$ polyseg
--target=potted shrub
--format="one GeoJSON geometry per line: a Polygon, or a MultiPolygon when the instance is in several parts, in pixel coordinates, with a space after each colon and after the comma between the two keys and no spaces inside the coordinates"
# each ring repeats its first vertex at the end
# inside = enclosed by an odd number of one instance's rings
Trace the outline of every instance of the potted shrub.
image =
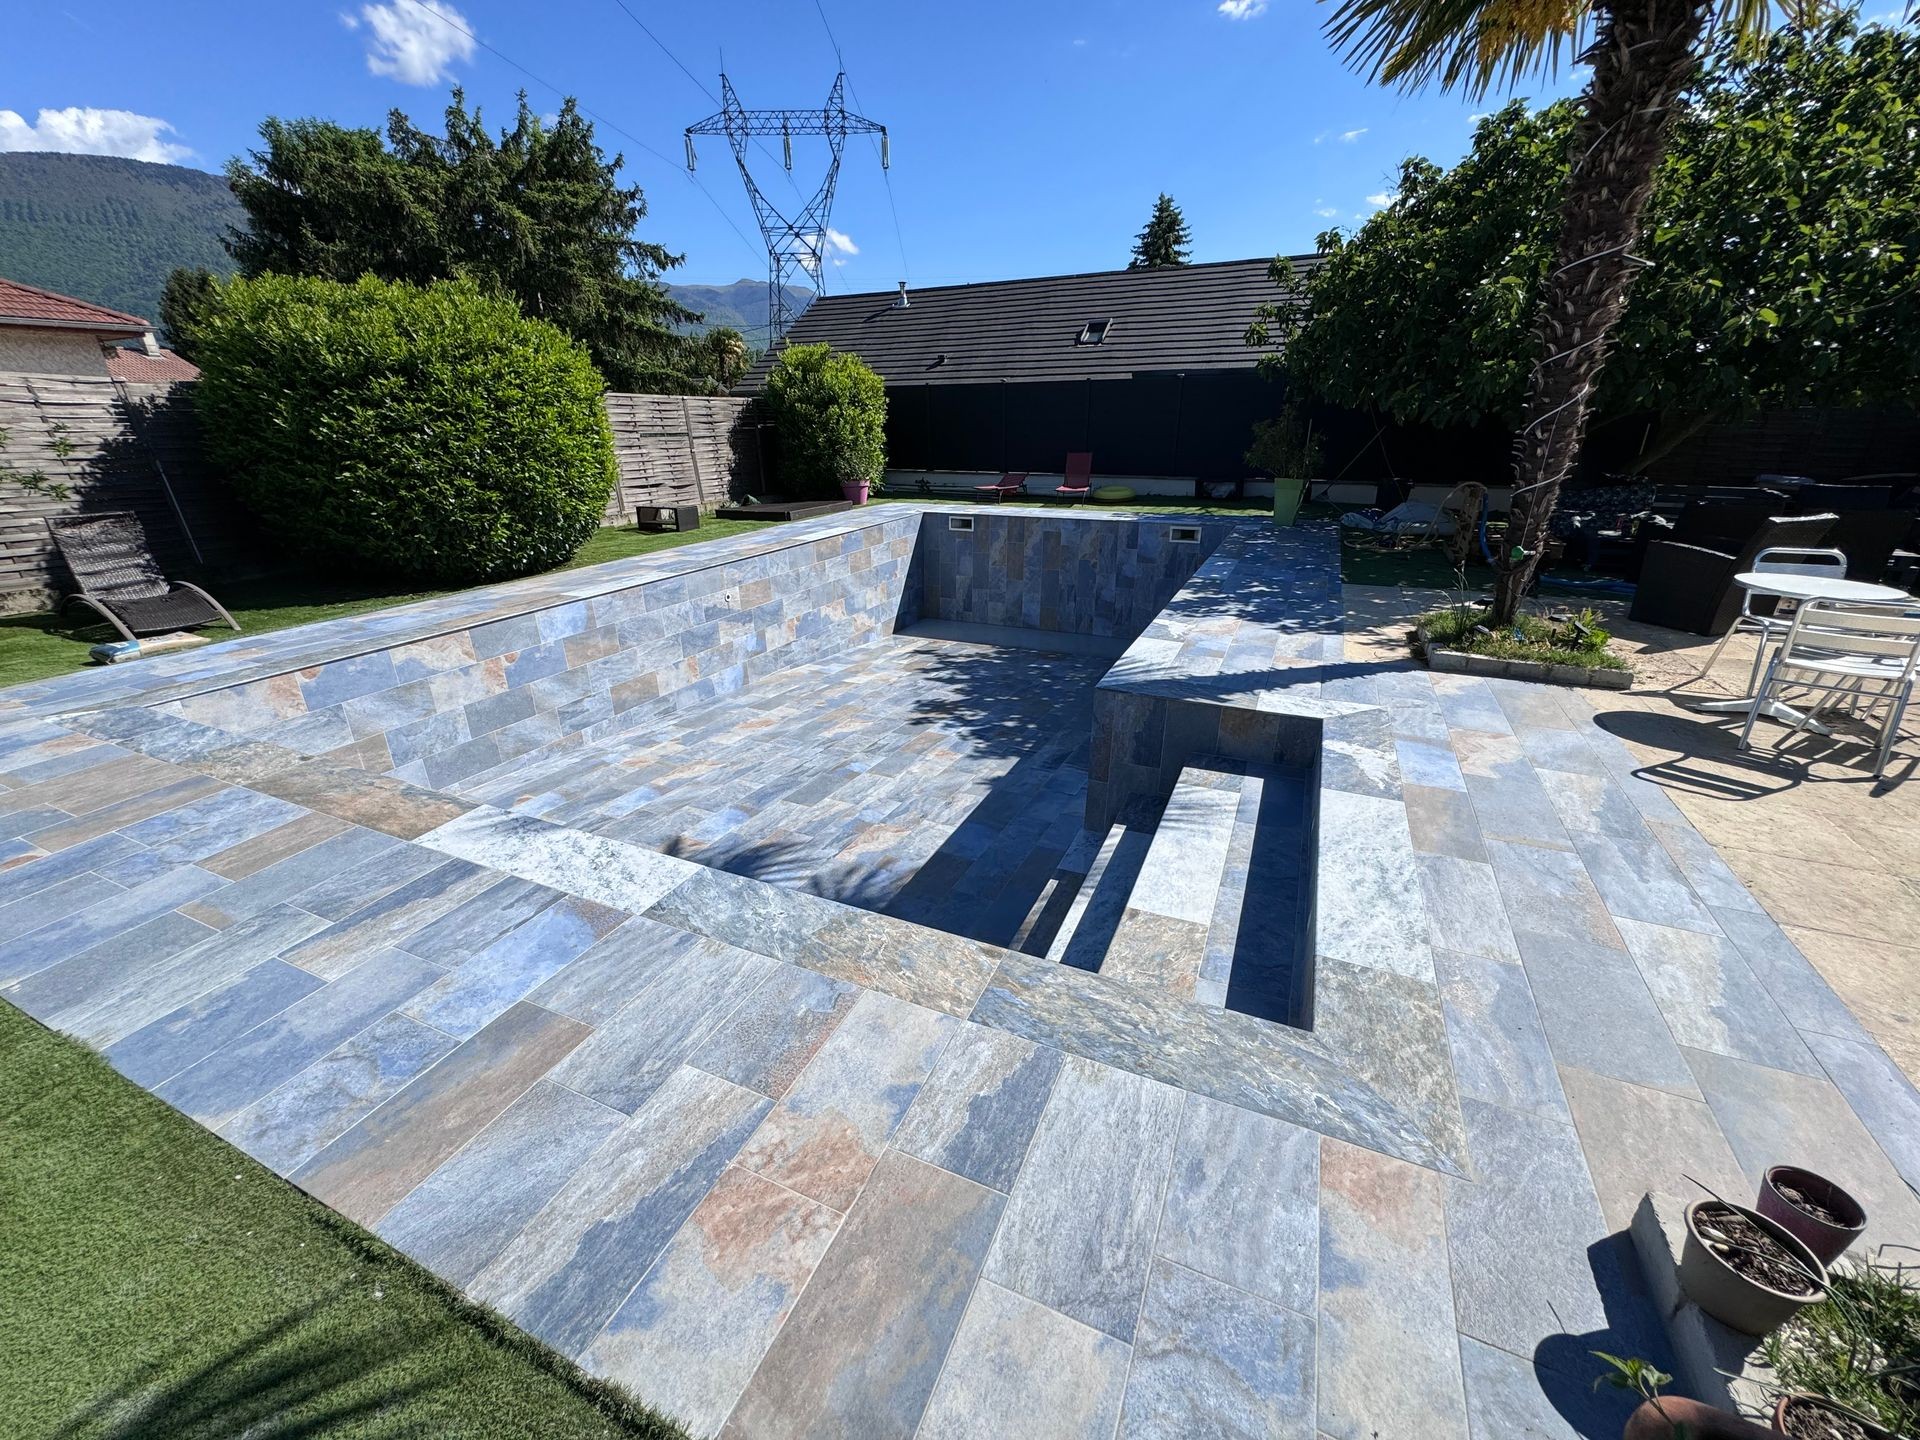
{"type": "Polygon", "coordinates": [[[1623,1430],[1622,1440],[1767,1440],[1770,1431],[1737,1415],[1690,1399],[1662,1394],[1662,1388],[1673,1378],[1639,1357],[1625,1359],[1595,1350],[1594,1354],[1611,1368],[1602,1378],[1617,1387],[1644,1396],[1642,1404],[1633,1412],[1623,1430]]]}
{"type": "Polygon", "coordinates": [[[1686,1294],[1708,1314],[1738,1331],[1757,1336],[1768,1334],[1825,1294],[1829,1282],[1824,1266],[1801,1241],[1781,1225],[1751,1210],[1720,1199],[1693,1202],[1685,1213],[1687,1232],[1680,1263],[1680,1282],[1686,1294]]]}
{"type": "Polygon", "coordinates": [[[1322,447],[1309,418],[1297,403],[1289,401],[1275,418],[1255,423],[1253,443],[1244,457],[1250,468],[1271,474],[1274,486],[1274,523],[1289,526],[1296,519],[1309,479],[1320,467],[1322,447]]]}
{"type": "Polygon", "coordinates": [[[1803,1394],[1789,1394],[1779,1397],[1773,1417],[1773,1431],[1778,1435],[1790,1436],[1797,1440],[1902,1440],[1894,1432],[1858,1413],[1823,1397],[1803,1394]]]}
{"type": "Polygon", "coordinates": [[[885,466],[886,394],[881,377],[856,356],[820,344],[787,346],[769,375],[762,400],[778,435],[782,489],[796,498],[829,498],[837,494],[858,505],[879,489],[885,466]]]}
{"type": "Polygon", "coordinates": [[[1867,1218],[1863,1205],[1834,1182],[1811,1171],[1791,1166],[1774,1166],[1765,1173],[1756,1206],[1761,1215],[1780,1224],[1798,1238],[1823,1264],[1830,1265],[1863,1233],[1867,1218]]]}

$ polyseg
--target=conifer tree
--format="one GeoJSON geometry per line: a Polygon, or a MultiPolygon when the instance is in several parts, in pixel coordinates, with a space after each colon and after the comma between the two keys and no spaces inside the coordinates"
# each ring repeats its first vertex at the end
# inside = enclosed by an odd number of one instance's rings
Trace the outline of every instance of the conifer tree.
{"type": "Polygon", "coordinates": [[[1159,194],[1149,222],[1136,238],[1128,268],[1156,268],[1188,264],[1191,236],[1181,211],[1168,194],[1159,194]]]}

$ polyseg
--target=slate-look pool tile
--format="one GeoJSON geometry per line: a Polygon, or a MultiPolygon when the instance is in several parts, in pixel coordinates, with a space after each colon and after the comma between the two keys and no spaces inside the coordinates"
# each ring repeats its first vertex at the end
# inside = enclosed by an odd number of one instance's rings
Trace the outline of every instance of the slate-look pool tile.
{"type": "Polygon", "coordinates": [[[1492,866],[1448,856],[1426,855],[1417,858],[1421,892],[1424,896],[1434,948],[1507,960],[1518,959],[1518,952],[1492,866]]]}
{"type": "Polygon", "coordinates": [[[738,1167],[728,1167],[581,1358],[588,1371],[622,1384],[699,1435],[718,1432],[824,1254],[841,1220],[836,1212],[738,1167]]]}
{"type": "Polygon", "coordinates": [[[653,979],[624,1009],[600,1023],[594,1034],[556,1069],[553,1079],[614,1108],[632,1114],[673,1074],[706,1035],[775,963],[765,958],[702,938],[658,965],[653,979]]]}
{"type": "MultiPolygon", "coordinates": [[[[1532,1355],[1543,1340],[1564,1333],[1586,1335],[1606,1330],[1610,1321],[1593,1282],[1587,1248],[1609,1233],[1572,1125],[1470,1100],[1462,1104],[1476,1176],[1448,1180],[1447,1219],[1458,1326],[1462,1332],[1522,1355],[1532,1355]]],[[[1639,1351],[1596,1344],[1612,1353],[1633,1354],[1639,1351]]]]}
{"type": "Polygon", "coordinates": [[[772,1103],[764,1097],[683,1066],[627,1124],[613,1134],[473,1283],[472,1293],[563,1353],[578,1356],[618,1308],[715,1181],[772,1103]]]}
{"type": "Polygon", "coordinates": [[[1395,743],[1400,772],[1406,784],[1437,788],[1464,793],[1466,786],[1457,758],[1445,744],[1426,741],[1399,739],[1395,743]]]}
{"type": "Polygon", "coordinates": [[[74,913],[0,946],[0,986],[37,973],[70,956],[119,937],[141,925],[222,887],[226,882],[196,867],[180,866],[74,913]]]}
{"type": "Polygon", "coordinates": [[[1591,832],[1574,837],[1576,847],[1608,909],[1614,916],[1717,934],[1717,925],[1658,839],[1650,832],[1634,837],[1591,832]]]}
{"type": "Polygon", "coordinates": [[[439,974],[439,970],[416,958],[392,951],[377,951],[339,978],[297,1001],[251,1031],[167,1082],[155,1092],[175,1107],[217,1130],[237,1113],[415,994],[439,974]]]}
{"type": "Polygon", "coordinates": [[[1634,1407],[1635,1398],[1607,1384],[1593,1385],[1589,1376],[1574,1376],[1541,1368],[1529,1358],[1522,1358],[1463,1336],[1460,1346],[1465,1383],[1469,1430],[1472,1440],[1591,1440],[1618,1435],[1634,1407]]]}
{"type": "Polygon", "coordinates": [[[319,978],[276,959],[261,962],[227,984],[199,996],[111,1045],[105,1055],[118,1071],[134,1082],[152,1089],[223,1047],[324,985],[319,978]]]}
{"type": "Polygon", "coordinates": [[[389,1014],[235,1116],[221,1130],[224,1137],[281,1175],[289,1174],[414,1077],[454,1048],[453,1038],[398,1014],[389,1014]]]}
{"type": "Polygon", "coordinates": [[[88,872],[74,875],[0,908],[0,943],[5,943],[84,910],[93,905],[122,892],[124,887],[102,876],[88,872]]]}
{"type": "Polygon", "coordinates": [[[1630,835],[1645,833],[1644,818],[1620,784],[1603,770],[1598,773],[1579,773],[1546,768],[1535,771],[1569,834],[1587,831],[1602,831],[1615,834],[1630,835]]]}
{"type": "Polygon", "coordinates": [[[707,1071],[777,1099],[783,1097],[836,1027],[841,1024],[863,991],[846,982],[780,961],[694,1051],[690,1061],[707,1071]]]}
{"type": "Polygon", "coordinates": [[[788,1440],[792,1438],[902,1440],[913,1434],[932,1391],[1006,1201],[999,1193],[892,1150],[883,1158],[721,1432],[725,1440],[788,1440]]]}
{"type": "Polygon", "coordinates": [[[166,911],[26,978],[5,990],[6,998],[47,1026],[72,1033],[92,1015],[103,993],[116,985],[139,985],[140,978],[219,932],[176,912],[166,911]]]}
{"type": "Polygon", "coordinates": [[[301,908],[324,919],[336,919],[424,872],[442,861],[436,853],[405,849],[391,837],[359,827],[354,827],[229,884],[226,888],[187,907],[187,912],[211,924],[226,925],[297,898],[301,908]],[[432,863],[420,863],[412,858],[422,854],[432,863]]]}
{"type": "Polygon", "coordinates": [[[989,1281],[981,1281],[976,1288],[916,1433],[916,1440],[969,1440],[982,1434],[1043,1434],[1068,1440],[1111,1440],[1118,1417],[1129,1361],[1128,1345],[989,1281]]]}
{"type": "Polygon", "coordinates": [[[1920,1191],[1920,1092],[1877,1044],[1865,1039],[1858,1041],[1811,1033],[1806,1038],[1828,1074],[1909,1185],[1920,1191]]]}
{"type": "Polygon", "coordinates": [[[1517,934],[1530,989],[1556,1062],[1699,1099],[1700,1092],[1662,1013],[1629,953],[1561,937],[1537,936],[1521,930],[1517,934]]]}
{"type": "Polygon", "coordinates": [[[1321,797],[1319,845],[1321,882],[1316,901],[1317,947],[1321,953],[1353,963],[1431,981],[1433,974],[1425,906],[1408,901],[1419,892],[1418,874],[1404,807],[1394,801],[1327,790],[1321,797]]]}
{"type": "Polygon", "coordinates": [[[851,1204],[959,1022],[949,1017],[872,991],[862,997],[739,1155],[740,1164],[842,1212],[851,1204]]]}
{"type": "Polygon", "coordinates": [[[1576,853],[1489,839],[1488,849],[1505,907],[1516,931],[1527,931],[1540,937],[1611,948],[1624,954],[1625,946],[1600,894],[1576,853]]]}
{"type": "Polygon", "coordinates": [[[544,1079],[540,1080],[391,1209],[374,1228],[382,1238],[456,1286],[468,1286],[628,1117],[544,1079]]]}
{"type": "Polygon", "coordinates": [[[1184,1266],[1304,1313],[1311,1311],[1317,1284],[1319,1137],[1314,1132],[1196,1095],[1187,1095],[1158,1233],[1157,1253],[1184,1266]]]}
{"type": "Polygon", "coordinates": [[[499,881],[409,937],[398,947],[438,964],[458,966],[560,899],[560,892],[510,876],[499,881]]]}
{"type": "Polygon", "coordinates": [[[1564,1119],[1567,1112],[1548,1041],[1523,969],[1516,963],[1442,950],[1436,952],[1444,1016],[1460,1095],[1564,1119]]]}
{"type": "Polygon", "coordinates": [[[985,1027],[963,1022],[893,1138],[894,1147],[1004,1193],[1011,1188],[1064,1059],[1061,1053],[985,1027]]]}
{"type": "Polygon", "coordinates": [[[607,914],[603,906],[568,898],[533,915],[435,982],[404,1007],[407,1014],[461,1040],[473,1034],[593,944],[602,933],[596,921],[607,914]]]}
{"type": "Polygon", "coordinates": [[[1712,912],[1719,927],[1733,942],[1779,1008],[1787,1014],[1798,1029],[1850,1040],[1867,1040],[1867,1033],[1851,1010],[1796,945],[1765,912],[1713,908],[1712,912]]]}
{"type": "Polygon", "coordinates": [[[396,947],[408,937],[488,887],[495,878],[476,866],[453,859],[362,907],[286,953],[283,958],[326,978],[335,978],[371,949],[396,947]]]}
{"type": "Polygon", "coordinates": [[[1163,1260],[1154,1264],[1138,1329],[1118,1436],[1125,1440],[1176,1440],[1199,1435],[1248,1440],[1312,1440],[1315,1421],[1315,1324],[1305,1316],[1163,1260]]]}
{"type": "Polygon", "coordinates": [[[1168,1086],[1075,1057],[1064,1066],[1010,1197],[1007,1213],[988,1260],[988,1278],[1127,1342],[1132,1340],[1184,1098],[1168,1086]]]}
{"type": "Polygon", "coordinates": [[[1748,1187],[1739,1165],[1707,1105],[1702,1101],[1628,1083],[1569,1066],[1560,1072],[1571,1113],[1608,1228],[1616,1232],[1628,1229],[1642,1197],[1649,1191],[1687,1199],[1696,1195],[1695,1180],[1721,1195],[1740,1196],[1748,1187]]]}
{"type": "Polygon", "coordinates": [[[1719,935],[1621,919],[1617,923],[1678,1044],[1752,1060],[1762,1064],[1815,1075],[1820,1067],[1791,1023],[1760,983],[1732,941],[1719,935]]]}
{"type": "Polygon", "coordinates": [[[1318,1367],[1315,1379],[1318,1429],[1331,1440],[1382,1440],[1388,1436],[1419,1436],[1426,1440],[1464,1440],[1467,1430],[1446,1238],[1445,1179],[1436,1173],[1329,1139],[1322,1144],[1320,1296],[1317,1318],[1318,1367]]]}
{"type": "Polygon", "coordinates": [[[54,853],[0,875],[0,907],[12,907],[21,900],[49,889],[59,883],[90,872],[99,873],[115,862],[139,852],[143,847],[121,835],[110,833],[54,853]]]}

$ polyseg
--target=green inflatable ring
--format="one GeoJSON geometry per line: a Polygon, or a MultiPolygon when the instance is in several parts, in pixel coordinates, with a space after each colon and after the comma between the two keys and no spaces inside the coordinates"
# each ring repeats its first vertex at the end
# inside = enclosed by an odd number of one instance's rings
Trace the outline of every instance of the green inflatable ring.
{"type": "Polygon", "coordinates": [[[1091,492],[1090,498],[1097,501],[1113,502],[1126,501],[1135,498],[1135,492],[1129,487],[1117,485],[1095,487],[1091,492]]]}

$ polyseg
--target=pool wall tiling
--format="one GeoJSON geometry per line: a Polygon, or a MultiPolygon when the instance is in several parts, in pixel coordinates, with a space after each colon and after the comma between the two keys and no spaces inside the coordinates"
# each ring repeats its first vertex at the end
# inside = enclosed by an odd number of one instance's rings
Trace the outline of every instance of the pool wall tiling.
{"type": "Polygon", "coordinates": [[[165,701],[162,712],[337,763],[435,788],[455,785],[545,747],[602,739],[671,711],[682,711],[928,618],[1132,639],[1185,583],[1227,531],[1226,525],[1181,526],[1165,521],[1005,514],[982,517],[972,532],[950,531],[945,514],[902,508],[836,534],[763,547],[755,553],[575,599],[165,701]],[[1194,542],[1173,541],[1175,528],[1196,532],[1194,542]]]}

